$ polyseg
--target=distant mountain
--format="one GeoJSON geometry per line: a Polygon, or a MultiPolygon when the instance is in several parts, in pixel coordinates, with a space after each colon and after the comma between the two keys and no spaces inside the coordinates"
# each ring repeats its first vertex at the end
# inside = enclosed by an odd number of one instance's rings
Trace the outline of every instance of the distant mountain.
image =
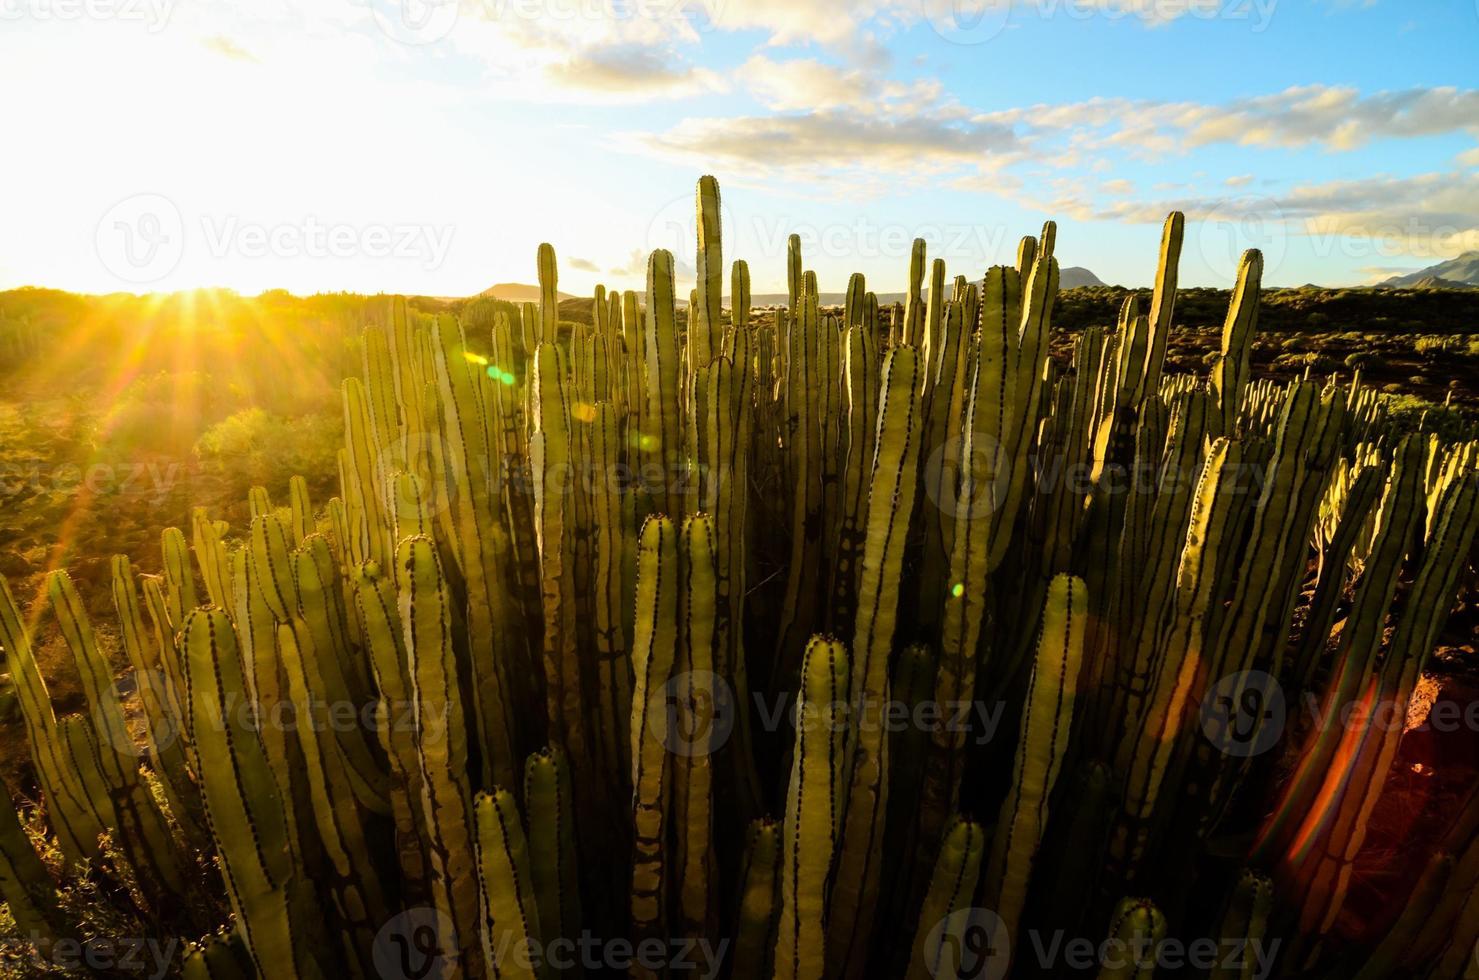
{"type": "Polygon", "coordinates": [[[1060,270],[1060,289],[1067,289],[1085,287],[1101,287],[1106,285],[1091,271],[1082,267],[1068,267],[1060,270]]]}
{"type": "MultiPolygon", "coordinates": [[[[540,289],[538,285],[534,285],[514,283],[501,283],[493,286],[478,295],[482,297],[488,297],[509,302],[540,302],[540,289]]],[[[569,295],[562,292],[558,294],[560,300],[573,298],[569,295]]]]}
{"type": "Polygon", "coordinates": [[[1470,251],[1455,258],[1416,272],[1387,279],[1382,285],[1395,287],[1452,288],[1451,283],[1460,286],[1479,286],[1479,251],[1470,251]]]}
{"type": "Polygon", "coordinates": [[[1479,283],[1472,283],[1442,278],[1435,276],[1427,276],[1410,285],[1410,288],[1425,289],[1479,289],[1479,283]]]}

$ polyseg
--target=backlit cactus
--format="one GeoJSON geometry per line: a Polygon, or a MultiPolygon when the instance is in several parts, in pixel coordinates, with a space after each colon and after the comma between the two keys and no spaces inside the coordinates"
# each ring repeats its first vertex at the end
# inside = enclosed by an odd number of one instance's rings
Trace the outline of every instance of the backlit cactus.
{"type": "MultiPolygon", "coordinates": [[[[580,975],[551,955],[591,934],[610,944],[593,970],[677,976],[681,944],[706,944],[729,977],[932,977],[981,955],[981,922],[998,921],[1023,972],[1023,938],[1059,926],[1145,948],[1167,938],[1284,939],[1276,975],[1337,974],[1359,958],[1365,976],[1458,975],[1479,932],[1479,803],[1457,815],[1385,941],[1351,933],[1346,924],[1406,729],[1376,724],[1373,706],[1405,717],[1473,557],[1479,518],[1479,444],[1400,436],[1359,382],[1253,378],[1262,257],[1243,256],[1215,361],[1206,377],[1167,372],[1184,217],[1166,220],[1151,296],[1127,296],[1119,318],[1055,346],[1056,226],[1021,241],[1014,263],[957,271],[913,243],[903,305],[885,310],[857,274],[833,310],[793,235],[785,255],[785,303],[755,310],[749,263],[725,265],[718,183],[706,176],[696,190],[695,282],[677,281],[689,258],[653,251],[644,292],[594,288],[589,323],[562,318],[554,247],[537,249],[540,302],[428,314],[394,297],[363,335],[363,377],[345,381],[338,495],[315,503],[304,478],[250,490],[240,527],[198,509],[149,556],[115,557],[108,569],[120,654],[85,612],[85,590],[57,570],[20,597],[0,582],[0,636],[54,849],[33,846],[30,810],[0,807],[0,897],[37,947],[80,934],[65,889],[86,870],[163,934],[192,941],[173,968],[186,977],[376,977],[389,950],[420,952],[457,978],[580,975]],[[58,713],[42,666],[52,628],[81,680],[80,713],[58,713]],[[1311,727],[1271,719],[1258,677],[1331,708],[1311,727]],[[616,938],[658,955],[613,964],[616,938]],[[127,711],[118,665],[132,671],[138,712],[127,711]]],[[[1150,962],[1104,961],[1101,977],[1145,977],[1150,962]]]]}

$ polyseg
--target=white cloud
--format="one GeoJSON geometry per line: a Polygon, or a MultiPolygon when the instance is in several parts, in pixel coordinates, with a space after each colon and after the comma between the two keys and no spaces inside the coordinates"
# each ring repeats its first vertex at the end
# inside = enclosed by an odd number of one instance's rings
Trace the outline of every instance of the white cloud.
{"type": "Polygon", "coordinates": [[[992,117],[1043,135],[1073,130],[1088,145],[1115,147],[1143,156],[1157,156],[1215,144],[1294,148],[1315,146],[1334,151],[1352,150],[1374,140],[1412,138],[1468,131],[1479,135],[1479,89],[1420,88],[1363,95],[1353,88],[1316,85],[1291,88],[1271,95],[1240,99],[1222,104],[1096,98],[1077,103],[1035,106],[995,112],[992,117]]]}
{"type": "Polygon", "coordinates": [[[841,68],[813,59],[795,59],[777,61],[763,55],[756,55],[747,60],[736,72],[736,77],[757,100],[773,111],[782,112],[872,108],[876,111],[903,112],[920,112],[937,103],[942,96],[942,85],[931,78],[908,82],[890,81],[871,69],[841,68]]]}
{"type": "Polygon", "coordinates": [[[1444,257],[1479,248],[1479,173],[1437,172],[1408,177],[1381,177],[1302,184],[1283,193],[1266,196],[1198,196],[1101,204],[1069,194],[1035,204],[1049,213],[1064,214],[1082,220],[1155,223],[1172,210],[1183,211],[1190,220],[1250,220],[1258,224],[1283,228],[1286,235],[1308,237],[1327,244],[1338,240],[1357,241],[1372,257],[1444,257]]]}
{"type": "Polygon", "coordinates": [[[628,144],[665,157],[691,159],[696,163],[719,164],[789,179],[815,180],[849,174],[886,174],[903,180],[921,180],[945,174],[978,172],[1017,157],[1020,147],[1010,127],[972,121],[959,122],[928,115],[892,116],[851,109],[836,109],[815,114],[685,119],[664,133],[628,135],[628,144]]]}

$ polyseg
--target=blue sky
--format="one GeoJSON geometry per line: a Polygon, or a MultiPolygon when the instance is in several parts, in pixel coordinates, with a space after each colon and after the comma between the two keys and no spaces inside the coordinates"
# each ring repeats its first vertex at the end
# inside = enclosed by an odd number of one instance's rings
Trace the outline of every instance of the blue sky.
{"type": "Polygon", "coordinates": [[[921,235],[954,273],[977,276],[1049,217],[1059,221],[1059,257],[1115,283],[1148,283],[1163,215],[1174,207],[1189,215],[1182,282],[1227,285],[1242,247],[1263,246],[1271,285],[1368,283],[1479,247],[1479,0],[435,0],[258,0],[0,0],[0,91],[0,127],[13,138],[0,166],[0,287],[35,284],[91,291],[171,289],[201,286],[467,294],[499,281],[532,281],[537,243],[554,243],[566,292],[641,287],[646,253],[667,246],[691,270],[693,183],[713,172],[724,190],[726,258],[747,258],[757,293],[783,289],[785,236],[796,230],[825,290],[840,290],[855,269],[879,292],[903,288],[910,239],[921,235]]]}

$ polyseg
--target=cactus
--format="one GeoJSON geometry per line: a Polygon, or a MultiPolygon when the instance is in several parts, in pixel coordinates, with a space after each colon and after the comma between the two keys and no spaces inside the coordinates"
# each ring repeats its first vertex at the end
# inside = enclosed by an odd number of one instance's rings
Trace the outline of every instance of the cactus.
{"type": "Polygon", "coordinates": [[[398,612],[404,633],[413,702],[422,794],[421,808],[431,866],[431,890],[435,906],[455,930],[459,961],[471,964],[478,933],[477,884],[464,857],[471,850],[474,835],[468,760],[468,738],[462,707],[462,696],[452,643],[450,598],[439,558],[431,539],[411,536],[398,545],[395,565],[398,590],[398,612]]]}
{"type": "Polygon", "coordinates": [[[669,518],[654,515],[644,523],[639,546],[636,598],[637,611],[633,645],[634,684],[631,741],[633,800],[632,822],[635,832],[631,894],[631,916],[634,930],[641,934],[661,934],[665,902],[665,834],[671,787],[668,779],[671,763],[667,749],[669,717],[665,689],[671,676],[679,637],[678,602],[678,534],[669,518]]]}
{"type": "Polygon", "coordinates": [[[930,942],[937,923],[967,907],[979,874],[985,839],[982,828],[966,819],[956,821],[946,835],[921,910],[907,977],[911,980],[920,980],[938,975],[943,954],[944,935],[938,935],[930,942]]]}
{"type": "Polygon", "coordinates": [[[676,755],[672,761],[674,817],[678,846],[673,873],[684,932],[698,937],[712,932],[711,881],[714,876],[713,831],[713,775],[711,763],[717,697],[714,664],[717,595],[714,526],[708,515],[696,514],[685,520],[680,541],[683,586],[679,598],[679,654],[669,698],[676,700],[676,709],[669,716],[668,748],[676,755]]]}
{"type": "MultiPolygon", "coordinates": [[[[787,240],[785,305],[768,315],[752,310],[749,264],[732,262],[727,315],[718,183],[698,182],[695,254],[651,253],[646,292],[593,289],[591,324],[561,321],[554,247],[537,249],[540,303],[450,304],[434,315],[391,297],[363,333],[362,376],[345,381],[336,495],[316,504],[304,475],[247,493],[248,521],[234,528],[200,507],[136,567],[121,555],[109,567],[121,656],[136,678],[138,734],[109,660],[111,632],[92,629],[81,589],[62,571],[26,585],[25,607],[0,586],[0,636],[53,845],[36,849],[15,810],[0,811],[0,891],[18,925],[44,942],[80,934],[73,883],[162,934],[192,939],[179,968],[188,977],[375,975],[386,952],[384,926],[413,919],[415,946],[450,976],[550,976],[558,966],[523,954],[593,931],[634,940],[633,975],[662,975],[649,952],[662,942],[706,942],[732,977],[923,977],[981,955],[979,907],[994,908],[1007,936],[1105,923],[1118,943],[1158,941],[1170,927],[1145,894],[1174,912],[1175,935],[1288,936],[1282,974],[1456,975],[1479,928],[1479,802],[1455,818],[1384,939],[1347,928],[1365,915],[1354,872],[1370,854],[1405,727],[1334,721],[1351,704],[1404,716],[1472,562],[1479,515],[1479,446],[1423,433],[1402,441],[1367,386],[1253,378],[1262,257],[1246,253],[1209,373],[1166,373],[1185,218],[1167,218],[1150,303],[1131,293],[1115,325],[1062,339],[1052,330],[1059,280],[1052,222],[979,280],[912,245],[904,305],[881,313],[861,274],[849,277],[840,310],[828,309],[796,235],[787,240]],[[1271,753],[1229,756],[1207,730],[1208,714],[1249,698],[1252,671],[1336,710],[1271,753]],[[53,704],[42,664],[63,649],[81,681],[80,715],[53,704]],[[686,316],[678,310],[675,274],[691,257],[697,275],[686,316]],[[777,708],[796,708],[795,740],[779,736],[777,708]]],[[[1114,962],[1102,976],[1148,976],[1145,964],[1114,962]]]]}
{"type": "Polygon", "coordinates": [[[239,709],[248,688],[233,623],[223,610],[205,608],[191,612],[182,627],[187,704],[186,729],[202,778],[202,795],[241,940],[258,969],[292,977],[320,977],[312,927],[310,886],[294,873],[289,826],[267,756],[252,727],[254,722],[239,709]]]}
{"type": "Polygon", "coordinates": [[[526,837],[529,850],[530,878],[537,901],[542,929],[547,937],[568,937],[577,934],[581,917],[576,858],[571,768],[560,748],[551,747],[530,755],[525,764],[524,796],[527,819],[526,837]]]}
{"type": "Polygon", "coordinates": [[[909,514],[913,512],[919,464],[919,397],[922,369],[917,351],[906,346],[889,351],[882,368],[879,421],[867,518],[867,538],[861,563],[849,701],[858,716],[847,744],[846,779],[838,873],[828,929],[828,957],[846,976],[862,968],[881,868],[872,842],[879,831],[887,800],[887,742],[879,716],[889,701],[888,666],[898,615],[898,582],[902,565],[909,514]]]}
{"type": "Polygon", "coordinates": [[[1057,780],[1070,731],[1083,648],[1088,601],[1082,580],[1061,574],[1052,581],[1043,611],[1037,655],[1022,716],[1021,733],[1014,769],[1016,777],[999,814],[985,878],[1009,940],[1017,936],[1031,868],[1046,822],[1048,799],[1057,780]]]}
{"type": "Polygon", "coordinates": [[[511,792],[500,789],[478,795],[474,802],[476,859],[481,911],[481,940],[485,964],[493,976],[521,977],[531,980],[538,975],[531,956],[542,936],[539,906],[532,892],[529,847],[520,823],[520,817],[511,792]]]}
{"type": "Polygon", "coordinates": [[[1159,909],[1148,899],[1128,899],[1121,900],[1110,923],[1107,962],[1098,973],[1099,980],[1148,980],[1155,973],[1155,949],[1166,933],[1166,921],[1159,909]]]}
{"type": "Polygon", "coordinates": [[[781,909],[774,959],[774,976],[779,980],[799,980],[824,977],[829,910],[827,879],[839,842],[840,798],[845,774],[844,723],[835,715],[849,688],[849,664],[844,646],[836,641],[817,636],[807,645],[802,664],[802,689],[796,713],[796,742],[785,811],[781,863],[781,909]]]}
{"type": "MultiPolygon", "coordinates": [[[[1239,877],[1216,938],[1223,943],[1264,941],[1272,905],[1272,883],[1267,877],[1251,871],[1244,871],[1239,877]]],[[[1212,971],[1213,980],[1251,980],[1256,974],[1256,959],[1251,953],[1244,951],[1237,964],[1225,957],[1212,971]]]]}
{"type": "Polygon", "coordinates": [[[741,872],[732,970],[736,976],[769,976],[771,957],[776,946],[777,900],[783,855],[778,824],[771,820],[764,819],[753,822],[750,828],[741,872]]]}

